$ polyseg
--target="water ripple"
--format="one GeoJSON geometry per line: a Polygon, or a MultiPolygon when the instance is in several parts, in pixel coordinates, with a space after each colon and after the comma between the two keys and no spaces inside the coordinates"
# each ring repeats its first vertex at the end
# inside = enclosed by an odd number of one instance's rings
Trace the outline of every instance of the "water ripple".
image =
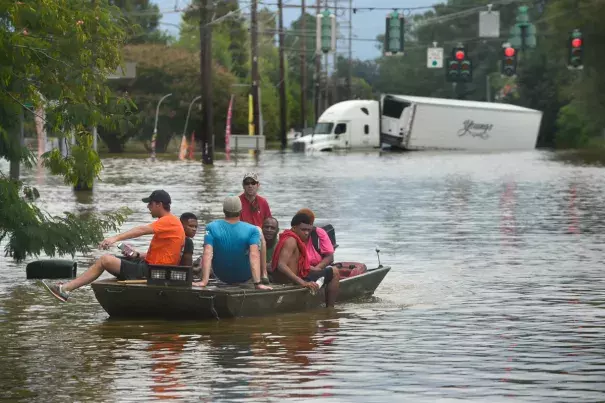
{"type": "MultiPolygon", "coordinates": [[[[376,245],[380,246],[380,261],[394,268],[371,300],[341,305],[335,312],[319,311],[263,318],[198,322],[109,320],[88,286],[75,293],[73,301],[61,305],[44,292],[39,282],[23,280],[25,267],[0,257],[0,398],[15,401],[144,401],[169,399],[179,401],[307,401],[313,398],[327,402],[442,401],[472,401],[583,402],[605,400],[604,291],[605,171],[597,168],[565,166],[549,160],[546,152],[489,154],[437,153],[381,154],[375,152],[313,156],[267,153],[257,162],[245,156],[234,162],[218,161],[212,169],[195,162],[168,161],[154,164],[139,159],[109,159],[92,196],[76,195],[59,180],[36,170],[24,171],[24,181],[38,187],[43,197],[37,204],[48,211],[107,211],[126,205],[135,211],[122,230],[150,221],[141,198],[159,186],[171,192],[176,215],[189,210],[202,217],[202,226],[194,242],[200,249],[206,221],[220,217],[222,197],[239,193],[244,171],[259,171],[263,191],[283,230],[299,207],[311,206],[320,222],[331,222],[337,228],[338,259],[377,263],[376,245]]],[[[80,272],[101,254],[96,249],[88,256],[76,256],[80,272]]],[[[146,246],[148,237],[132,242],[138,247],[146,246]]]]}

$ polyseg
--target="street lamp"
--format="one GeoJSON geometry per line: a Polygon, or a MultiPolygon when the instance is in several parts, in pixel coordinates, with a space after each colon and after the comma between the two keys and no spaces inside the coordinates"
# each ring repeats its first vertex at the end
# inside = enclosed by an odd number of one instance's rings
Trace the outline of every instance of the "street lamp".
{"type": "Polygon", "coordinates": [[[188,113],[186,119],[185,125],[184,127],[183,136],[187,135],[186,134],[187,127],[191,109],[193,104],[202,97],[200,96],[196,96],[191,102],[188,109],[188,113]]]}
{"type": "Polygon", "coordinates": [[[161,98],[158,103],[156,110],[155,120],[154,131],[152,136],[151,147],[152,151],[151,156],[152,161],[155,161],[155,157],[156,155],[155,150],[157,135],[157,129],[158,121],[159,109],[161,104],[163,100],[172,95],[172,93],[170,93],[161,98]]]}

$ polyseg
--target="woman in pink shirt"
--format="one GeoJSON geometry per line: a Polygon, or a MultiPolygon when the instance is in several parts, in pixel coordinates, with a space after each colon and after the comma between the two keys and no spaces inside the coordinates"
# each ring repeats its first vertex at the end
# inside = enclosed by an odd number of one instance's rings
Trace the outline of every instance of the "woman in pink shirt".
{"type": "MultiPolygon", "coordinates": [[[[321,270],[330,265],[334,260],[334,248],[330,239],[325,230],[319,227],[314,227],[313,231],[316,231],[319,241],[319,253],[313,245],[313,236],[310,235],[306,243],[307,258],[312,270],[321,270]]],[[[315,217],[313,212],[307,208],[303,208],[296,213],[303,213],[311,218],[311,224],[313,225],[315,217]]]]}

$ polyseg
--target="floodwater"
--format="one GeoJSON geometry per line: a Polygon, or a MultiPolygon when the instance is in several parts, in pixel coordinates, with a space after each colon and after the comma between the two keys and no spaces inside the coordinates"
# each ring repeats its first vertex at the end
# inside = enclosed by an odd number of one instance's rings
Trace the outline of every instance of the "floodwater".
{"type": "MultiPolygon", "coordinates": [[[[381,154],[377,152],[307,156],[267,152],[257,162],[245,156],[237,161],[217,161],[214,167],[202,167],[199,162],[160,161],[155,163],[139,159],[105,159],[105,169],[92,197],[76,196],[61,180],[34,170],[24,173],[25,180],[41,189],[41,206],[51,213],[88,210],[105,211],[126,205],[135,211],[121,230],[151,221],[141,198],[160,186],[172,194],[175,215],[192,210],[204,222],[221,217],[221,198],[239,192],[244,172],[259,171],[263,193],[283,229],[300,206],[313,208],[319,221],[334,224],[338,241],[337,260],[364,261],[370,266],[378,265],[375,249],[379,245],[381,263],[393,267],[371,301],[340,305],[334,313],[324,310],[263,318],[197,322],[109,320],[88,286],[74,293],[68,304],[60,304],[35,281],[25,281],[25,265],[0,259],[0,397],[13,401],[148,401],[166,399],[185,401],[255,401],[315,400],[335,402],[433,401],[509,401],[574,402],[605,400],[605,270],[604,265],[605,169],[564,165],[550,160],[545,152],[493,154],[435,153],[381,154]]],[[[90,256],[77,256],[80,273],[100,252],[95,250],[90,256]]],[[[202,225],[194,242],[201,249],[204,230],[202,225]]],[[[150,238],[133,242],[142,248],[150,238]]]]}

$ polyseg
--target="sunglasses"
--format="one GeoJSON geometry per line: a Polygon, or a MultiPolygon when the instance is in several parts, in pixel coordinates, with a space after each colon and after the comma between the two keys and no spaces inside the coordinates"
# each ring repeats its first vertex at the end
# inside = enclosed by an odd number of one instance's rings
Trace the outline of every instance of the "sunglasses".
{"type": "Polygon", "coordinates": [[[251,185],[255,185],[259,183],[255,181],[245,181],[243,182],[244,186],[251,185]]]}

